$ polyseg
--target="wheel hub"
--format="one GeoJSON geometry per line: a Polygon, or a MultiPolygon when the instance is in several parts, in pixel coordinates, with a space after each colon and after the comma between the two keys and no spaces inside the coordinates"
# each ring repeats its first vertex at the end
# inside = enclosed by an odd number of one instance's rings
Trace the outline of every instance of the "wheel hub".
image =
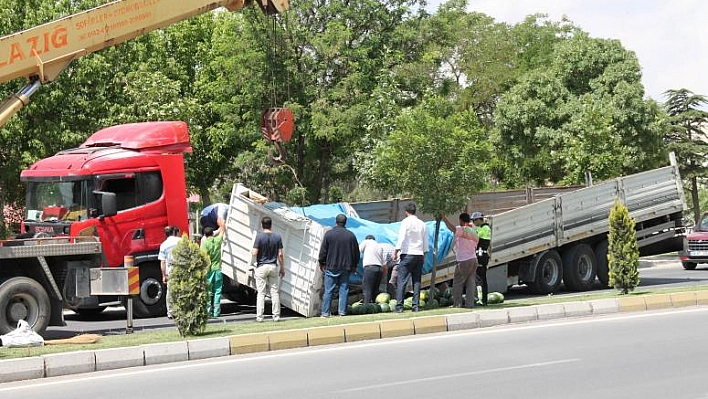
{"type": "Polygon", "coordinates": [[[20,300],[17,300],[10,304],[8,313],[9,317],[13,323],[23,319],[26,320],[29,314],[29,311],[26,305],[20,300]]]}
{"type": "Polygon", "coordinates": [[[157,304],[160,300],[163,294],[162,286],[160,282],[153,278],[147,278],[142,282],[140,290],[140,298],[142,302],[149,306],[157,304]]]}

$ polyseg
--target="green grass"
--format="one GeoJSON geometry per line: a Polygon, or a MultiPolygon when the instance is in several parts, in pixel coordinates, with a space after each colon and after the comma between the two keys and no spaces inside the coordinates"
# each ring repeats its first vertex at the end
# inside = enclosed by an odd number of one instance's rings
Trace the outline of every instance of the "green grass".
{"type": "MultiPolygon", "coordinates": [[[[510,300],[498,305],[490,305],[485,308],[466,309],[456,308],[442,308],[422,311],[415,313],[408,311],[401,313],[386,313],[326,318],[303,318],[288,320],[283,320],[277,323],[267,321],[262,323],[212,323],[208,324],[204,333],[195,337],[182,338],[175,329],[143,331],[125,335],[105,335],[97,343],[80,345],[49,345],[41,347],[21,348],[0,348],[0,360],[74,351],[103,349],[125,347],[167,342],[181,341],[191,339],[218,337],[292,329],[300,329],[356,323],[427,316],[442,315],[475,311],[486,311],[496,309],[554,303],[592,300],[610,298],[619,298],[624,296],[615,292],[604,292],[602,293],[580,293],[576,295],[534,297],[530,298],[510,300]]],[[[708,286],[694,286],[690,287],[639,289],[627,295],[631,296],[682,292],[688,292],[708,290],[708,286]]]]}

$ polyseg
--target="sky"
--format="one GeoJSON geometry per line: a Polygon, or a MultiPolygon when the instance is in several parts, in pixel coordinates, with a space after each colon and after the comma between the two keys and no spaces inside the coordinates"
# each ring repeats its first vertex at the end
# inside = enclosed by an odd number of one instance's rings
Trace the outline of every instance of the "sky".
{"type": "MultiPolygon", "coordinates": [[[[551,20],[558,21],[565,15],[575,25],[589,33],[591,37],[619,39],[625,48],[635,52],[642,68],[642,78],[646,96],[660,102],[667,100],[663,94],[666,90],[685,88],[697,94],[708,96],[708,1],[702,0],[468,0],[468,10],[485,13],[499,22],[514,24],[522,21],[528,14],[541,13],[548,14],[551,20]]],[[[428,10],[433,13],[444,0],[428,0],[428,10]]]]}

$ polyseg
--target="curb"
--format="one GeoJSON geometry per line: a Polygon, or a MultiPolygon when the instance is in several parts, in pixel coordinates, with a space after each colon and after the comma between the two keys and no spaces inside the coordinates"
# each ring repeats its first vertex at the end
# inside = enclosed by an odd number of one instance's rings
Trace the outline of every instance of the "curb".
{"type": "Polygon", "coordinates": [[[251,334],[144,345],[131,347],[59,353],[26,358],[9,359],[0,361],[0,383],[122,368],[269,351],[423,334],[465,330],[509,324],[594,315],[696,306],[708,304],[708,291],[698,291],[594,300],[585,302],[569,302],[518,307],[485,311],[368,322],[251,334]]]}

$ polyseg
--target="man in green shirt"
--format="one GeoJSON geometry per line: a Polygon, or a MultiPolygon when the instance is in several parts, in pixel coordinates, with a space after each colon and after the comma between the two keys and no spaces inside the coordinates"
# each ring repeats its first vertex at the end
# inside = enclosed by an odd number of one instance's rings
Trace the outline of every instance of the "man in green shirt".
{"type": "Polygon", "coordinates": [[[203,231],[205,239],[201,242],[201,247],[207,254],[210,260],[210,270],[207,275],[207,280],[210,286],[208,312],[212,317],[219,317],[221,312],[220,302],[223,283],[223,277],[221,271],[221,246],[223,239],[223,234],[214,235],[214,229],[211,227],[205,227],[203,231]]]}

